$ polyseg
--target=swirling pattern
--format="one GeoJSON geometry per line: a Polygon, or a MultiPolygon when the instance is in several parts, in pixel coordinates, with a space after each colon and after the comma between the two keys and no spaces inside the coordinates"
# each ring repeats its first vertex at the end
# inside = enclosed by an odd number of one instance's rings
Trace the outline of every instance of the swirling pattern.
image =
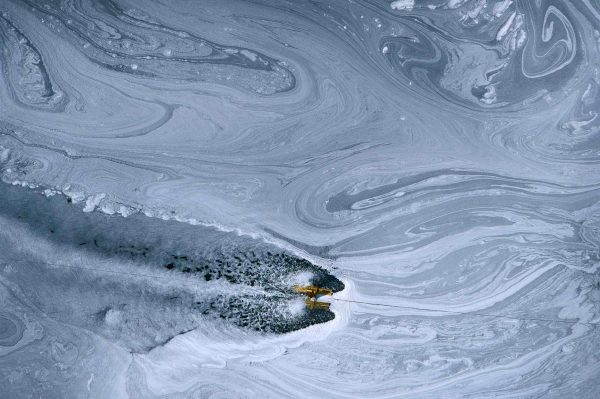
{"type": "Polygon", "coordinates": [[[62,92],[54,87],[40,54],[27,38],[6,18],[0,17],[0,33],[3,40],[3,68],[8,79],[6,81],[13,97],[22,105],[37,106],[42,108],[49,107],[54,107],[60,104],[62,97],[62,92]],[[15,84],[17,87],[10,86],[15,84]]]}
{"type": "Polygon", "coordinates": [[[600,4],[590,0],[445,0],[269,1],[7,0],[0,5],[0,254],[0,390],[10,397],[185,398],[231,397],[434,398],[594,398],[599,390],[600,282],[600,4]],[[332,313],[307,313],[289,286],[310,280],[339,290],[332,300],[332,313]]]}
{"type": "Polygon", "coordinates": [[[0,315],[0,346],[9,347],[15,346],[23,338],[24,326],[21,320],[17,318],[13,315],[9,313],[5,313],[0,315]]]}

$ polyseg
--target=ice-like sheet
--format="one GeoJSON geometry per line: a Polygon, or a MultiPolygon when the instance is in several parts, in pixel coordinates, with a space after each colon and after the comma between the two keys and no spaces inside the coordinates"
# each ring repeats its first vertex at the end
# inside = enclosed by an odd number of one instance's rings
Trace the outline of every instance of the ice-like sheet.
{"type": "Polygon", "coordinates": [[[358,1],[176,0],[3,0],[0,9],[0,391],[11,397],[175,398],[294,397],[365,398],[595,398],[600,390],[600,105],[600,3],[592,0],[362,0],[358,1]],[[292,284],[312,280],[344,289],[331,299],[333,313],[307,314],[299,296],[288,293],[292,284]]]}

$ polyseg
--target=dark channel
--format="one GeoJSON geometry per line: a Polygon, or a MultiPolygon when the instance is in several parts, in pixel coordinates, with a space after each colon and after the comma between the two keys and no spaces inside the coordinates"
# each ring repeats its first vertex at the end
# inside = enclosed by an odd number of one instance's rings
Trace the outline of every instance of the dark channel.
{"type": "Polygon", "coordinates": [[[137,213],[127,217],[99,212],[84,213],[80,205],[72,204],[66,196],[58,195],[48,198],[42,194],[19,186],[0,184],[0,221],[6,228],[10,224],[20,226],[28,232],[18,248],[0,242],[6,250],[0,262],[14,266],[3,277],[14,282],[24,292],[14,293],[16,297],[30,297],[39,311],[61,322],[87,328],[119,343],[132,351],[147,351],[170,340],[177,335],[194,329],[211,320],[265,333],[282,334],[334,319],[334,312],[316,309],[293,313],[289,311],[290,301],[304,298],[292,290],[291,277],[303,273],[312,275],[311,283],[338,291],[344,288],[343,283],[324,269],[285,250],[256,239],[207,227],[149,217],[137,213]],[[48,260],[43,248],[51,248],[61,254],[61,261],[48,260]]]}

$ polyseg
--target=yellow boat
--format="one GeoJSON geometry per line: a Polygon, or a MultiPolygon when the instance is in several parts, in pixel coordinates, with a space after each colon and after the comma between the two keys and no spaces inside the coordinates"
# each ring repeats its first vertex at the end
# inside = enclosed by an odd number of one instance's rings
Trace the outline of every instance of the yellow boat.
{"type": "Polygon", "coordinates": [[[308,297],[305,301],[307,308],[311,310],[330,310],[330,303],[324,302],[318,302],[317,297],[325,295],[332,295],[333,291],[330,289],[319,287],[312,285],[304,286],[298,285],[294,285],[293,290],[298,293],[304,294],[308,297]]]}
{"type": "Polygon", "coordinates": [[[315,299],[317,298],[308,298],[304,301],[308,309],[313,310],[329,310],[330,308],[330,303],[326,302],[320,302],[315,299]]]}
{"type": "Polygon", "coordinates": [[[318,296],[327,295],[331,296],[333,293],[332,289],[323,288],[312,285],[304,286],[298,285],[294,285],[293,288],[295,292],[304,294],[310,298],[315,298],[318,296]]]}

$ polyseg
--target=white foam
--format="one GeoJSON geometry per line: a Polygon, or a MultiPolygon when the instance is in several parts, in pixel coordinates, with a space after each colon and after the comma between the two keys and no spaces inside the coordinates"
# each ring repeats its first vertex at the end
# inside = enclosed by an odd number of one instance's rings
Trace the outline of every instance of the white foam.
{"type": "Polygon", "coordinates": [[[398,1],[393,1],[390,5],[390,7],[394,10],[412,10],[415,4],[415,0],[396,0],[398,1]]]}

